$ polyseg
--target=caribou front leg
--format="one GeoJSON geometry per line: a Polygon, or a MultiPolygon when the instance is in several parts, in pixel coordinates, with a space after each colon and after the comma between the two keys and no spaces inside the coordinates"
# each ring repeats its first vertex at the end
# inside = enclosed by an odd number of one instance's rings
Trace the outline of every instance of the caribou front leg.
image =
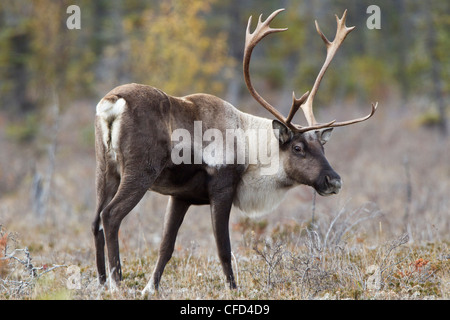
{"type": "Polygon", "coordinates": [[[237,288],[232,268],[231,259],[231,248],[229,232],[229,219],[234,193],[230,188],[230,192],[220,193],[216,193],[213,199],[211,199],[211,214],[213,230],[218,251],[218,254],[227,282],[232,290],[237,288]]]}
{"type": "Polygon", "coordinates": [[[175,243],[178,231],[182,223],[190,204],[182,200],[175,197],[171,197],[168,202],[164,223],[163,237],[160,246],[158,260],[150,280],[142,292],[144,296],[146,293],[153,294],[159,289],[159,283],[165,267],[167,263],[170,259],[174,250],[175,243]]]}

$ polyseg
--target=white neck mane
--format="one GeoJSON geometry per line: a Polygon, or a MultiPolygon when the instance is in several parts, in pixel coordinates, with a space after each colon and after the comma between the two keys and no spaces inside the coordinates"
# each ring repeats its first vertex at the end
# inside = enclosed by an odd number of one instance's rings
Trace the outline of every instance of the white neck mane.
{"type": "Polygon", "coordinates": [[[249,164],[246,169],[237,188],[236,195],[234,201],[234,205],[246,214],[250,216],[256,216],[266,214],[274,210],[280,204],[288,190],[295,186],[286,182],[288,180],[284,171],[282,157],[278,153],[278,140],[273,133],[272,124],[272,120],[257,117],[246,114],[242,114],[242,119],[247,128],[269,130],[271,139],[268,143],[272,146],[270,150],[277,148],[275,152],[270,153],[271,157],[278,157],[272,161],[276,161],[275,172],[273,169],[271,174],[266,174],[267,170],[267,166],[262,165],[259,158],[257,164],[249,164]]]}

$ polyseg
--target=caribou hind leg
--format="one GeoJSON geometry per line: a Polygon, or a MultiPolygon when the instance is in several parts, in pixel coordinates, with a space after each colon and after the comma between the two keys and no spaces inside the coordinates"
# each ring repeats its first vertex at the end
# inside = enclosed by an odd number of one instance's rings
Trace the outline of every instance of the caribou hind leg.
{"type": "Polygon", "coordinates": [[[120,177],[115,164],[108,159],[106,147],[102,141],[102,129],[97,120],[96,125],[96,150],[97,154],[96,177],[96,181],[95,179],[97,196],[96,203],[96,211],[95,218],[92,224],[92,232],[94,236],[94,240],[96,253],[96,261],[99,284],[103,285],[106,280],[105,255],[105,240],[101,218],[101,213],[114,197],[118,189],[120,182],[120,177]]]}
{"type": "Polygon", "coordinates": [[[96,252],[96,260],[99,284],[104,284],[106,280],[105,255],[105,240],[101,218],[101,213],[108,203],[109,203],[116,193],[119,185],[119,180],[114,178],[107,183],[104,175],[97,178],[97,182],[105,185],[108,184],[108,188],[97,188],[97,204],[96,215],[92,225],[92,231],[94,236],[94,240],[96,252]]]}
{"type": "Polygon", "coordinates": [[[136,183],[140,177],[124,176],[121,181],[117,192],[109,204],[105,207],[101,213],[101,219],[105,238],[110,271],[111,286],[116,286],[122,278],[121,263],[120,264],[119,243],[118,234],[121,222],[125,217],[137,204],[144,196],[148,188],[140,183],[136,183]]]}

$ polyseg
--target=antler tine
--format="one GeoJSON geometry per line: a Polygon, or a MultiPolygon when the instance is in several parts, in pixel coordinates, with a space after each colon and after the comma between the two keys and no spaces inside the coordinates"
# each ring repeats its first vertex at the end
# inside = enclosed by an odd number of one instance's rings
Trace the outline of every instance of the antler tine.
{"type": "Polygon", "coordinates": [[[337,41],[339,43],[338,47],[343,42],[345,38],[351,31],[355,29],[355,26],[351,27],[347,27],[345,24],[347,15],[347,10],[345,10],[341,19],[336,15],[335,14],[337,25],[337,30],[335,38],[332,43],[330,42],[320,29],[320,28],[318,23],[316,19],[315,22],[316,29],[318,33],[321,37],[327,47],[327,48],[337,41]]]}
{"type": "Polygon", "coordinates": [[[367,116],[351,120],[340,122],[335,122],[330,126],[332,127],[336,127],[345,126],[356,123],[365,121],[366,120],[373,116],[373,115],[377,109],[378,105],[378,102],[377,101],[374,105],[372,102],[371,107],[371,112],[367,116]]]}
{"type": "Polygon", "coordinates": [[[250,28],[252,20],[252,16],[249,17],[246,33],[245,48],[253,49],[259,41],[263,39],[267,35],[272,33],[286,31],[288,28],[271,28],[270,25],[271,21],[281,12],[285,10],[284,7],[283,9],[279,9],[275,11],[264,21],[262,21],[262,13],[259,17],[257,27],[253,33],[250,32],[250,28]]]}
{"type": "Polygon", "coordinates": [[[308,90],[301,98],[297,99],[296,100],[295,93],[294,91],[292,95],[293,96],[293,100],[291,108],[287,118],[286,117],[286,122],[290,124],[293,118],[293,117],[298,110],[308,97],[310,92],[308,90]]]}
{"type": "Polygon", "coordinates": [[[262,18],[260,14],[257,26],[253,33],[250,32],[250,28],[252,20],[252,16],[250,16],[247,27],[246,33],[244,55],[243,63],[244,77],[247,87],[254,98],[265,108],[271,113],[279,120],[284,123],[286,123],[284,116],[264,99],[262,98],[254,88],[251,82],[249,71],[249,68],[252,51],[259,41],[269,34],[273,33],[280,32],[287,30],[287,28],[271,28],[269,25],[272,20],[281,12],[285,9],[278,9],[271,14],[263,23],[262,18]]]}

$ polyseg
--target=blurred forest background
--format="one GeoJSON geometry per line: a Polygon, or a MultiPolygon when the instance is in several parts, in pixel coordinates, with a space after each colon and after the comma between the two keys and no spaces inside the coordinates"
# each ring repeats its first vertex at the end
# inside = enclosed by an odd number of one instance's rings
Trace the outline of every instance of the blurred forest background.
{"type": "MultiPolygon", "coordinates": [[[[402,229],[406,217],[421,215],[425,220],[416,220],[419,229],[429,224],[440,228],[438,235],[448,239],[450,162],[449,150],[450,34],[450,2],[438,0],[423,1],[413,0],[303,0],[258,1],[208,0],[70,0],[16,0],[0,2],[0,224],[20,232],[24,241],[38,238],[30,228],[41,224],[39,234],[48,234],[41,246],[57,247],[63,229],[45,228],[41,225],[73,225],[66,235],[74,233],[90,246],[90,222],[93,217],[95,204],[94,177],[94,128],[95,104],[110,90],[120,84],[134,82],[152,85],[172,95],[185,95],[198,92],[214,94],[230,102],[241,110],[266,117],[271,116],[253,101],[247,91],[242,76],[242,60],[247,19],[253,14],[253,29],[261,12],[264,18],[278,8],[287,8],[273,22],[273,27],[289,27],[288,31],[264,39],[254,52],[251,69],[256,88],[286,116],[289,108],[293,89],[299,95],[310,89],[325,57],[325,48],[314,27],[314,19],[318,20],[322,30],[330,40],[334,37],[336,25],[334,15],[348,9],[347,26],[356,26],[335,57],[319,89],[315,105],[319,121],[344,120],[367,113],[371,102],[379,101],[379,110],[372,121],[337,132],[326,152],[346,182],[340,200],[319,200],[336,207],[351,198],[354,207],[371,201],[402,229]],[[65,12],[70,5],[78,5],[81,11],[81,28],[70,30],[65,23],[72,13],[65,12]],[[381,29],[369,29],[366,24],[371,14],[366,11],[371,4],[380,7],[381,29]]],[[[292,205],[281,207],[287,215],[302,209],[310,210],[311,192],[300,189],[292,205]]],[[[159,210],[158,216],[146,211],[146,216],[155,216],[161,224],[165,203],[152,194],[142,211],[159,210]]],[[[160,224],[149,233],[160,234],[160,224]]],[[[304,123],[304,119],[297,115],[296,123],[304,123]]],[[[148,234],[146,229],[136,235],[148,234]]],[[[138,214],[139,223],[145,218],[138,214]]],[[[431,226],[427,234],[434,232],[431,226]]]]}
{"type": "MultiPolygon", "coordinates": [[[[181,95],[197,92],[205,92],[217,95],[237,106],[248,95],[242,79],[241,64],[246,23],[249,16],[263,13],[265,17],[280,6],[288,9],[273,22],[278,26],[288,27],[289,31],[266,40],[257,49],[253,59],[252,72],[267,91],[277,93],[274,104],[285,113],[290,105],[290,92],[295,89],[299,94],[309,89],[324,59],[324,48],[314,28],[314,19],[318,19],[326,35],[333,38],[335,27],[333,13],[341,14],[346,7],[349,11],[347,25],[357,27],[338,54],[320,89],[317,106],[335,104],[353,98],[365,107],[369,101],[395,99],[402,111],[406,110],[410,102],[419,98],[424,100],[417,119],[422,125],[436,126],[443,135],[447,134],[447,124],[450,82],[450,2],[437,0],[424,2],[411,0],[379,1],[346,1],[342,0],[300,1],[164,0],[132,0],[128,1],[112,0],[85,1],[15,0],[0,3],[0,115],[2,138],[34,150],[32,156],[39,156],[42,147],[56,139],[59,118],[74,101],[91,100],[93,104],[114,86],[129,82],[144,83],[158,87],[170,94],[181,95]],[[65,11],[73,3],[81,8],[81,29],[69,30],[65,23],[71,14],[65,11]],[[365,24],[371,14],[365,11],[373,3],[381,8],[381,29],[368,29],[365,24]]],[[[4,151],[0,163],[0,194],[13,191],[25,172],[14,172],[4,151]]],[[[87,128],[79,128],[86,138],[92,139],[92,132],[87,128]]]]}

